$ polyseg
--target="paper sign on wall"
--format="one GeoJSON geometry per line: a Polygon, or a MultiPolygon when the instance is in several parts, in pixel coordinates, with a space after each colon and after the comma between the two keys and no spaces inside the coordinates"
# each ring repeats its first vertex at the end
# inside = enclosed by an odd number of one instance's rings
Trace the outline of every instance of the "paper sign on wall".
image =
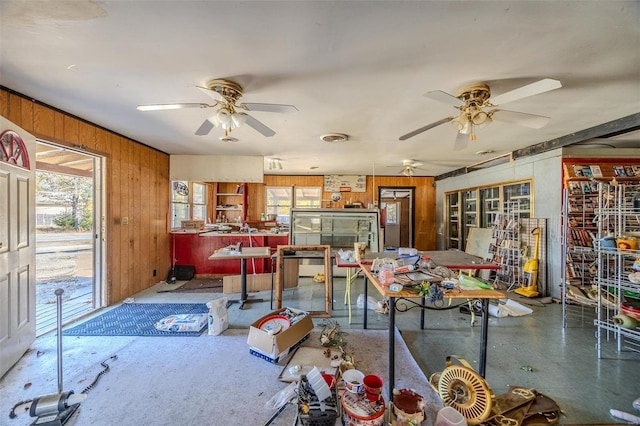
{"type": "Polygon", "coordinates": [[[348,175],[324,175],[324,192],[366,192],[366,175],[360,175],[354,176],[348,175]]]}

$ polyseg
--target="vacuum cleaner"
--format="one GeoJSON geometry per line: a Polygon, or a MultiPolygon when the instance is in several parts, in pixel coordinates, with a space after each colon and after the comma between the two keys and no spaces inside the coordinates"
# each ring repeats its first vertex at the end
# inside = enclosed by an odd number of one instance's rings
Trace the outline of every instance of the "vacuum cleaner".
{"type": "Polygon", "coordinates": [[[537,290],[537,277],[539,264],[538,257],[538,253],[540,233],[540,227],[535,227],[530,234],[535,236],[534,252],[532,257],[524,263],[523,270],[525,277],[526,284],[520,287],[515,290],[516,293],[526,297],[536,297],[540,294],[537,290]]]}

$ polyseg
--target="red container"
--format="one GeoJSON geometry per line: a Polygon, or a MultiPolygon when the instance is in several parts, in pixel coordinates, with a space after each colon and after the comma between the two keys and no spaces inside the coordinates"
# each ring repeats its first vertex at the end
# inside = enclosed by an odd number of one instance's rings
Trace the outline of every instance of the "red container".
{"type": "Polygon", "coordinates": [[[363,383],[366,397],[371,401],[377,401],[380,397],[382,391],[383,381],[381,377],[376,375],[366,375],[363,380],[363,383]]]}

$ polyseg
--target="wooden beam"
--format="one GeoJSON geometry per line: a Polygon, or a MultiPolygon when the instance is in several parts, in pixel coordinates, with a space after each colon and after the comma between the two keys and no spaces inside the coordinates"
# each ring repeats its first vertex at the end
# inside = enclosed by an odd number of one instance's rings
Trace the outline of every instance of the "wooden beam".
{"type": "Polygon", "coordinates": [[[39,171],[45,171],[55,173],[63,174],[72,176],[87,177],[93,177],[92,171],[81,170],[76,168],[68,167],[37,161],[36,164],[36,169],[39,171]]]}

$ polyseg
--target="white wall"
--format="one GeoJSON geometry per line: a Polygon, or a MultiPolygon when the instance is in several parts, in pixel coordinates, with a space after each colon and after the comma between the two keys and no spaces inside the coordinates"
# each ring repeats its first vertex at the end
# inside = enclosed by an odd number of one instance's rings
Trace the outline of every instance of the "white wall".
{"type": "Polygon", "coordinates": [[[546,218],[548,230],[547,241],[547,287],[550,295],[556,298],[561,298],[561,269],[563,260],[561,253],[561,221],[563,190],[562,173],[562,158],[586,158],[590,157],[603,158],[640,158],[640,149],[616,149],[583,147],[561,148],[485,169],[471,172],[467,174],[436,181],[436,211],[438,235],[437,241],[438,249],[444,249],[445,242],[444,235],[446,221],[444,203],[446,192],[475,187],[486,186],[532,178],[533,210],[532,218],[546,218]]]}

